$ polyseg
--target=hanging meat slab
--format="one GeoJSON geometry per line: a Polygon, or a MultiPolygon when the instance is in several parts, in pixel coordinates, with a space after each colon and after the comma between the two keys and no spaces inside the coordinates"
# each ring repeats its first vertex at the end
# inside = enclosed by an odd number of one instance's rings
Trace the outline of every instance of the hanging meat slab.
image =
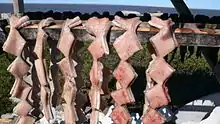
{"type": "Polygon", "coordinates": [[[127,108],[125,108],[122,106],[116,106],[113,110],[111,114],[110,115],[110,116],[114,122],[114,123],[119,124],[127,124],[131,121],[131,117],[129,113],[126,109],[127,108]]]}
{"type": "Polygon", "coordinates": [[[116,16],[113,22],[116,26],[126,29],[127,31],[119,37],[116,40],[113,44],[113,45],[121,60],[126,60],[130,57],[133,56],[134,53],[142,49],[144,49],[143,48],[140,43],[136,34],[136,30],[138,26],[141,22],[139,19],[140,18],[124,19],[120,17],[116,16]]]}
{"type": "Polygon", "coordinates": [[[10,30],[9,35],[6,40],[4,44],[3,45],[3,50],[6,52],[11,54],[15,56],[20,56],[24,47],[24,46],[26,42],[22,36],[20,34],[18,30],[19,29],[30,24],[29,18],[28,16],[24,16],[21,18],[20,19],[14,16],[13,15],[10,19],[10,30]]]}
{"type": "Polygon", "coordinates": [[[164,118],[159,114],[161,113],[159,113],[155,110],[151,108],[148,108],[147,112],[145,114],[142,119],[143,124],[164,124],[165,120],[164,122],[164,118]]]}
{"type": "Polygon", "coordinates": [[[65,101],[64,105],[63,103],[64,109],[64,113],[65,123],[69,124],[73,124],[77,122],[79,119],[77,115],[76,109],[75,107],[76,103],[76,99],[77,91],[76,83],[75,79],[77,76],[76,72],[75,67],[77,64],[72,58],[72,54],[74,51],[74,47],[76,42],[73,33],[71,32],[71,28],[73,28],[81,24],[82,22],[78,16],[73,19],[68,19],[64,22],[59,41],[57,45],[57,47],[64,56],[64,58],[59,62],[58,63],[60,69],[62,73],[65,78],[65,81],[63,89],[63,97],[65,101]]]}
{"type": "Polygon", "coordinates": [[[159,57],[163,57],[165,56],[175,49],[179,45],[171,28],[172,24],[173,24],[171,20],[164,20],[164,21],[156,17],[152,17],[152,19],[148,22],[149,24],[154,26],[160,29],[160,30],[157,34],[150,38],[150,42],[152,46],[154,49],[154,51],[149,51],[151,52],[155,52],[156,56],[159,57]]]}
{"type": "Polygon", "coordinates": [[[150,69],[148,71],[150,72],[148,72],[150,77],[156,82],[159,84],[161,84],[161,85],[166,82],[167,79],[172,75],[175,70],[176,69],[174,69],[162,58],[156,58],[153,60],[153,64],[152,62],[150,69]]]}
{"type": "Polygon", "coordinates": [[[111,95],[114,100],[115,100],[116,104],[120,106],[121,105],[127,104],[130,103],[134,103],[135,101],[135,99],[132,92],[130,88],[125,88],[127,89],[122,88],[121,89],[111,92],[111,95]]]}
{"type": "Polygon", "coordinates": [[[168,104],[171,100],[169,95],[168,92],[168,88],[164,85],[156,84],[158,85],[156,85],[147,91],[147,96],[146,94],[150,107],[154,109],[161,107],[168,104]]]}
{"type": "Polygon", "coordinates": [[[134,79],[138,76],[137,75],[132,66],[128,63],[124,61],[120,61],[120,63],[119,63],[117,68],[114,70],[113,74],[116,79],[120,84],[122,88],[126,88],[131,85],[132,85],[133,80],[136,80],[134,79]]]}
{"type": "Polygon", "coordinates": [[[43,29],[43,28],[48,26],[52,24],[54,21],[53,19],[49,17],[50,18],[44,19],[40,22],[38,26],[38,30],[36,42],[34,49],[34,53],[36,56],[35,65],[37,74],[40,84],[41,88],[40,89],[41,96],[40,96],[43,107],[44,112],[46,120],[48,120],[53,119],[52,106],[51,102],[52,97],[51,90],[49,84],[49,78],[46,69],[46,63],[45,56],[44,56],[46,40],[47,40],[48,36],[44,30],[43,29]]]}

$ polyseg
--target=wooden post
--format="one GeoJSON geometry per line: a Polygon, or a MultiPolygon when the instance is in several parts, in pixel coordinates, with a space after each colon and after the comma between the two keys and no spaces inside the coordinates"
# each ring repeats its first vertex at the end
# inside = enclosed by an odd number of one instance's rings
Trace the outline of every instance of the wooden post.
{"type": "Polygon", "coordinates": [[[22,0],[13,0],[13,4],[14,14],[19,17],[21,17],[23,15],[24,11],[24,1],[22,0]]]}

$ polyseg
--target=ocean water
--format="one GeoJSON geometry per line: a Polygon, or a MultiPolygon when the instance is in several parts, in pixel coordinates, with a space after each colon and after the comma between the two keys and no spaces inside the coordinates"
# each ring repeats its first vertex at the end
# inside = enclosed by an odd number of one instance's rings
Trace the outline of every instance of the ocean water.
{"type": "MultiPolygon", "coordinates": [[[[105,11],[107,11],[111,13],[109,14],[113,14],[118,11],[126,10],[133,11],[137,11],[141,13],[151,12],[155,12],[159,11],[165,13],[177,13],[175,9],[173,8],[161,7],[143,6],[132,6],[114,5],[102,5],[84,4],[25,4],[25,11],[43,11],[43,12],[51,10],[56,11],[62,12],[65,11],[69,11],[85,13],[92,13],[96,11],[97,12],[101,13],[105,11]]],[[[195,9],[191,9],[192,13],[195,15],[200,14],[208,16],[220,16],[220,10],[213,10],[195,9]]],[[[13,12],[13,8],[12,4],[0,4],[0,13],[6,13],[13,12]]]]}

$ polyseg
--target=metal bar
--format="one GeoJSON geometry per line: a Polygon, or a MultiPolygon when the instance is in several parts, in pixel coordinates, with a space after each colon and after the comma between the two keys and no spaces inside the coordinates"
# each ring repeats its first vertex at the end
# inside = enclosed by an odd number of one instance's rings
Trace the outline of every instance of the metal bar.
{"type": "Polygon", "coordinates": [[[180,15],[192,15],[189,9],[183,0],[171,0],[172,3],[177,11],[180,15]]]}
{"type": "Polygon", "coordinates": [[[19,17],[21,17],[23,15],[24,11],[24,1],[22,0],[13,0],[13,4],[14,14],[19,17]]]}

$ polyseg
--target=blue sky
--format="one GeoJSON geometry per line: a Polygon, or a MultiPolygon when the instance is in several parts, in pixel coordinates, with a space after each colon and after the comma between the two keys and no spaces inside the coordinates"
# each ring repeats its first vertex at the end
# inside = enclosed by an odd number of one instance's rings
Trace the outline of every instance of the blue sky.
{"type": "MultiPolygon", "coordinates": [[[[173,7],[172,2],[171,4],[170,0],[24,0],[26,4],[27,3],[53,3],[60,4],[58,3],[75,4],[107,4],[124,5],[133,5],[150,6],[168,7],[173,7]]],[[[208,9],[216,9],[220,10],[220,0],[184,0],[190,9],[191,8],[208,9]]],[[[0,3],[10,3],[13,1],[11,0],[0,0],[0,3]]]]}

